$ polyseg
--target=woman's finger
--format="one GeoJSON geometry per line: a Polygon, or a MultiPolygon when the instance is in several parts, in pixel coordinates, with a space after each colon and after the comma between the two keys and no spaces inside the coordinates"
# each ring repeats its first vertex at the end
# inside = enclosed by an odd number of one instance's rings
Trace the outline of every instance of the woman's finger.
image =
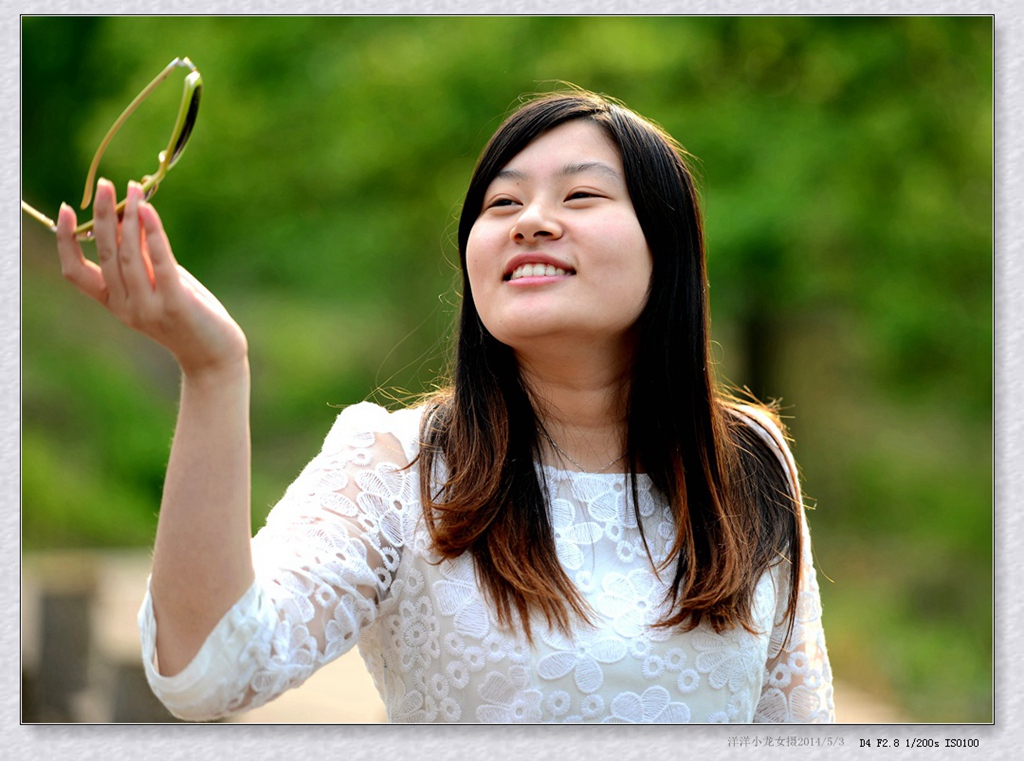
{"type": "Polygon", "coordinates": [[[130,182],[127,189],[126,201],[121,223],[120,241],[117,255],[119,267],[125,287],[127,299],[144,299],[152,295],[153,285],[142,239],[138,211],[143,192],[140,185],[135,182],[130,182]]]}
{"type": "Polygon", "coordinates": [[[158,214],[153,206],[145,200],[139,203],[138,215],[144,234],[145,243],[155,285],[158,290],[163,290],[179,282],[179,272],[177,263],[173,255],[169,241],[158,214]]]}
{"type": "Polygon", "coordinates": [[[58,252],[63,276],[83,293],[105,305],[107,304],[108,292],[101,268],[93,262],[86,259],[74,231],[77,223],[76,216],[72,208],[63,203],[58,216],[56,233],[58,252]]]}
{"type": "Polygon", "coordinates": [[[109,180],[100,179],[97,183],[93,208],[94,212],[94,233],[99,263],[108,289],[108,307],[118,315],[123,314],[123,307],[127,299],[125,285],[118,261],[119,231],[119,222],[116,211],[116,193],[113,185],[109,180]]]}

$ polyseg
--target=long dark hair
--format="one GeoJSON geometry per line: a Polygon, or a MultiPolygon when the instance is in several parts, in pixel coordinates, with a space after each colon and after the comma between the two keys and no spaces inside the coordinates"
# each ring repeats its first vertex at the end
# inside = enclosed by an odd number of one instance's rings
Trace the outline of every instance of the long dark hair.
{"type": "Polygon", "coordinates": [[[540,453],[537,416],[511,348],[496,340],[481,323],[466,270],[466,244],[492,178],[519,152],[541,134],[570,120],[587,119],[600,126],[620,149],[627,188],[654,262],[648,299],[636,325],[635,357],[626,399],[627,457],[634,509],[638,511],[636,473],[643,469],[671,507],[677,531],[670,565],[657,571],[672,573],[672,613],[658,625],[691,629],[706,619],[718,632],[739,625],[751,629],[753,591],[762,573],[781,555],[791,563],[790,627],[795,606],[800,555],[799,506],[789,473],[771,446],[714,382],[709,352],[709,321],[703,226],[697,189],[684,151],[664,130],[614,101],[585,91],[570,91],[541,96],[518,108],[497,130],[482,153],[468,187],[459,222],[458,241],[463,275],[463,295],[451,385],[432,400],[421,431],[421,487],[425,516],[437,552],[449,559],[470,551],[479,582],[494,604],[500,624],[512,626],[517,620],[529,639],[531,612],[541,612],[548,623],[568,632],[574,615],[588,621],[589,607],[558,562],[545,493],[533,463],[540,453]]]}

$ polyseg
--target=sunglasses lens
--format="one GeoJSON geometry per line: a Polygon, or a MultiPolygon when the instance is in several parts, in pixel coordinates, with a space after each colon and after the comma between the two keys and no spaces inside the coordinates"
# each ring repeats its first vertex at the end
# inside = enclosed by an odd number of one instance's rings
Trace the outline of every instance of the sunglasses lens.
{"type": "Polygon", "coordinates": [[[175,143],[169,163],[172,167],[177,161],[184,149],[189,139],[195,125],[198,113],[202,89],[202,85],[198,85],[193,91],[189,103],[187,112],[179,135],[175,143]]]}

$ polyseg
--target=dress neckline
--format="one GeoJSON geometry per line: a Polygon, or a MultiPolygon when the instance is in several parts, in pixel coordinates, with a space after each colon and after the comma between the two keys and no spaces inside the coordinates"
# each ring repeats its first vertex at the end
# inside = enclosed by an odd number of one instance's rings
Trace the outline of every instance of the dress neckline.
{"type": "MultiPolygon", "coordinates": [[[[581,478],[598,479],[610,482],[624,481],[628,478],[629,474],[625,472],[607,472],[601,473],[597,472],[579,471],[542,463],[535,463],[547,476],[562,480],[572,480],[581,478]]],[[[651,485],[651,480],[647,473],[637,473],[636,477],[638,486],[647,488],[651,485]]]]}

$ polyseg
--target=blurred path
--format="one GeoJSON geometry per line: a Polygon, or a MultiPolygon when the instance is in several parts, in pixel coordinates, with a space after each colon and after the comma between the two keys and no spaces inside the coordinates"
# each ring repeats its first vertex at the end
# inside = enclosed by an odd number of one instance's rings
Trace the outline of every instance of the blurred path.
{"type": "MultiPolygon", "coordinates": [[[[117,551],[109,552],[69,552],[26,555],[23,559],[22,588],[22,651],[24,721],[85,722],[148,722],[173,720],[149,692],[142,672],[136,618],[149,570],[150,556],[147,551],[117,551]],[[53,653],[71,654],[81,662],[64,660],[48,670],[43,663],[54,661],[53,653]],[[85,616],[86,626],[67,626],[68,617],[85,616]]],[[[357,651],[353,650],[315,673],[306,683],[266,705],[230,719],[242,723],[376,723],[386,721],[383,705],[357,651]]],[[[836,683],[837,720],[845,724],[906,723],[907,719],[898,708],[845,682],[836,683]]]]}

